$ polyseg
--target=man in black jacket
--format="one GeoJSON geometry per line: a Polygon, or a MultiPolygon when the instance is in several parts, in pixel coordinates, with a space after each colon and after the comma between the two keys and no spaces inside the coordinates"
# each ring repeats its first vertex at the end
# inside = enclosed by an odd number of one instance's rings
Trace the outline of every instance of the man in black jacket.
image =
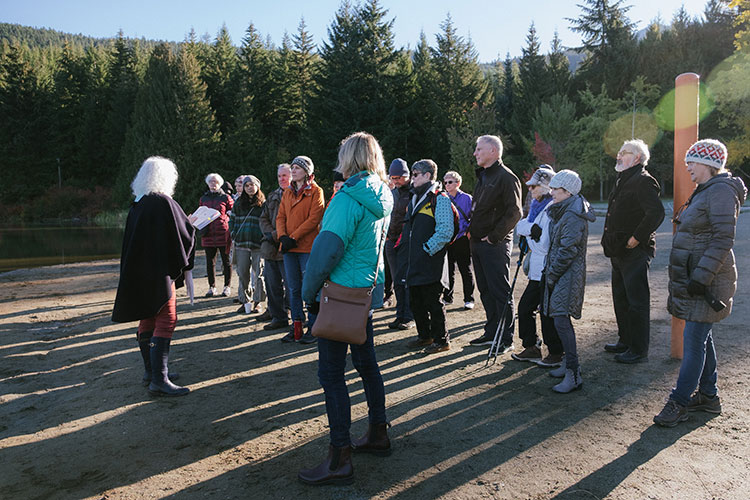
{"type": "Polygon", "coordinates": [[[655,232],[664,218],[664,209],[659,197],[660,185],[645,169],[650,156],[648,146],[639,139],[624,142],[617,156],[616,169],[618,176],[615,186],[610,195],[602,240],[605,255],[611,259],[612,294],[619,335],[618,342],[605,345],[605,351],[617,353],[614,360],[630,364],[647,361],[650,332],[650,293],[648,281],[648,269],[655,250],[655,232]]]}
{"type": "Polygon", "coordinates": [[[474,154],[478,166],[477,173],[478,181],[475,187],[473,201],[473,214],[469,229],[471,252],[478,287],[487,318],[483,334],[469,343],[473,345],[491,345],[501,319],[504,323],[499,353],[505,353],[511,350],[514,328],[514,318],[509,276],[513,229],[522,216],[520,182],[516,175],[501,162],[503,145],[499,137],[490,135],[478,137],[474,154]]]}

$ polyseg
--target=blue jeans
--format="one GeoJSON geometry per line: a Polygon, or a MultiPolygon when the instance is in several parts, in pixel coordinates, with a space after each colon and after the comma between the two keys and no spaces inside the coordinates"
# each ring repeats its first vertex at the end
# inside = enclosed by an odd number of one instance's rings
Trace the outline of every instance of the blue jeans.
{"type": "Polygon", "coordinates": [[[514,310],[509,277],[512,240],[509,238],[494,245],[485,241],[470,239],[470,245],[477,285],[487,318],[484,333],[485,337],[494,338],[501,318],[503,319],[503,330],[500,341],[509,345],[513,342],[514,322],[514,310]]]}
{"type": "Polygon", "coordinates": [[[307,262],[309,258],[309,253],[299,253],[289,252],[283,255],[286,277],[290,295],[289,299],[291,311],[292,320],[297,321],[305,321],[305,316],[301,294],[301,289],[307,262]]]}
{"type": "Polygon", "coordinates": [[[683,333],[683,358],[676,386],[669,397],[685,407],[688,403],[697,386],[701,393],[710,397],[717,394],[717,363],[712,334],[712,323],[706,323],[686,321],[683,333]]]}
{"type": "Polygon", "coordinates": [[[331,445],[335,447],[344,447],[350,445],[351,407],[349,395],[345,379],[347,350],[351,348],[352,363],[362,379],[368,407],[369,423],[375,425],[386,422],[384,385],[374,350],[372,316],[367,321],[367,341],[362,345],[355,345],[319,338],[317,343],[319,356],[318,375],[320,383],[324,390],[326,408],[329,424],[331,445]]]}
{"type": "Polygon", "coordinates": [[[285,274],[284,262],[271,259],[265,259],[264,275],[266,287],[268,310],[273,320],[280,321],[287,321],[288,317],[286,310],[286,303],[288,300],[288,294],[285,294],[286,281],[285,274]]]}

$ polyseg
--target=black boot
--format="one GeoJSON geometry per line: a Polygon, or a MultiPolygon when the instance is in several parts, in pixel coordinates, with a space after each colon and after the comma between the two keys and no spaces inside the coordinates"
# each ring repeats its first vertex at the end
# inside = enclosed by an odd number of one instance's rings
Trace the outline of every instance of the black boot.
{"type": "MultiPolygon", "coordinates": [[[[137,338],[141,355],[143,359],[145,370],[142,379],[142,384],[144,387],[148,387],[152,379],[152,372],[150,356],[150,347],[153,331],[149,331],[147,332],[137,333],[137,338]]],[[[174,382],[175,380],[179,379],[179,374],[175,372],[173,373],[168,373],[169,380],[174,382]]]]}
{"type": "Polygon", "coordinates": [[[174,396],[183,396],[190,392],[189,388],[177,386],[170,381],[168,377],[168,362],[171,339],[160,337],[152,337],[150,345],[150,358],[152,370],[152,379],[148,388],[150,394],[159,396],[163,395],[174,396]]]}
{"type": "Polygon", "coordinates": [[[367,432],[360,439],[355,439],[352,443],[352,448],[355,453],[369,453],[381,456],[389,456],[391,453],[391,444],[388,436],[387,429],[391,424],[386,423],[380,424],[369,424],[367,432]]]}
{"type": "Polygon", "coordinates": [[[309,469],[301,469],[298,473],[298,479],[302,482],[306,484],[315,486],[334,483],[341,484],[348,484],[352,482],[354,473],[351,458],[351,446],[337,448],[329,445],[329,452],[327,458],[316,467],[309,469]]]}

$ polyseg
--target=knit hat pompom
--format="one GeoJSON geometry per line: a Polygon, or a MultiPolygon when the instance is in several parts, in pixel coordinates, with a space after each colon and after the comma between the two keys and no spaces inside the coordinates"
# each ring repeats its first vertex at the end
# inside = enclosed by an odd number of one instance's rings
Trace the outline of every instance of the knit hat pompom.
{"type": "Polygon", "coordinates": [[[727,150],[725,145],[718,140],[710,139],[704,139],[693,144],[688,150],[685,157],[685,164],[692,162],[703,164],[718,170],[725,168],[727,157],[727,150]]]}
{"type": "Polygon", "coordinates": [[[582,182],[578,174],[571,170],[565,169],[556,173],[549,183],[549,188],[560,188],[564,189],[575,196],[579,193],[582,186],[582,182]]]}

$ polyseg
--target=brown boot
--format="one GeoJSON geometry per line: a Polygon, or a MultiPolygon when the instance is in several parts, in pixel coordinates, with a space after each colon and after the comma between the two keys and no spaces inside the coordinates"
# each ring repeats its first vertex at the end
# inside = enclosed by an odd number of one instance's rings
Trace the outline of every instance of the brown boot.
{"type": "Polygon", "coordinates": [[[329,445],[329,452],[327,458],[321,463],[315,467],[310,469],[301,469],[298,473],[298,479],[305,484],[316,486],[334,483],[339,484],[350,484],[353,480],[354,473],[351,458],[351,447],[347,446],[342,448],[337,448],[329,445]]]}
{"type": "Polygon", "coordinates": [[[391,425],[388,423],[380,424],[369,424],[367,432],[359,439],[352,441],[352,448],[355,453],[369,453],[381,456],[388,456],[392,453],[391,444],[387,432],[387,428],[391,425]]]}

